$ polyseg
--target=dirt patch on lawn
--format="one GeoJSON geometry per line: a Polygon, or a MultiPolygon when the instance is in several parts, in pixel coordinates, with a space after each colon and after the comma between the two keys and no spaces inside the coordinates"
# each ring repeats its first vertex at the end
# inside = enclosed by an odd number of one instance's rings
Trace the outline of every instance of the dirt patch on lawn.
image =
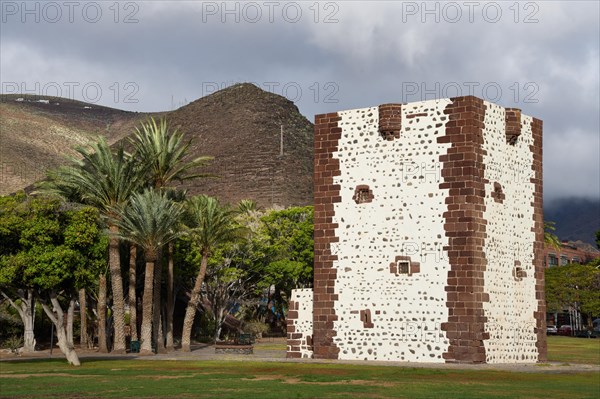
{"type": "Polygon", "coordinates": [[[322,381],[304,381],[299,378],[293,377],[289,377],[282,375],[261,375],[254,378],[244,378],[243,381],[267,381],[280,380],[286,384],[299,384],[322,385],[349,385],[372,386],[393,387],[396,385],[391,382],[381,381],[359,380],[322,381]]]}
{"type": "Polygon", "coordinates": [[[40,377],[73,377],[77,378],[90,377],[99,377],[94,375],[71,374],[65,373],[40,373],[20,374],[16,374],[4,373],[0,374],[0,378],[17,378],[40,377]]]}

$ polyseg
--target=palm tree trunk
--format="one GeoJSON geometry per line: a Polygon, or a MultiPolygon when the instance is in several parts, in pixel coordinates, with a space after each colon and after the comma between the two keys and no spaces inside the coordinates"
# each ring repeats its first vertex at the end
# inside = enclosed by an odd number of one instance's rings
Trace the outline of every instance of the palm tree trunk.
{"type": "Polygon", "coordinates": [[[99,352],[104,353],[108,353],[107,340],[106,327],[107,323],[106,316],[107,288],[106,274],[101,273],[99,277],[99,288],[97,309],[98,315],[98,338],[99,352]]]}
{"type": "Polygon", "coordinates": [[[186,352],[190,352],[191,334],[197,306],[198,306],[200,299],[200,295],[202,286],[206,273],[208,258],[208,253],[203,252],[201,262],[201,266],[192,291],[191,293],[190,300],[187,307],[183,325],[182,340],[182,351],[186,352]]]}
{"type": "Polygon", "coordinates": [[[156,349],[157,347],[157,353],[165,354],[167,351],[165,346],[164,329],[163,321],[164,321],[162,309],[162,305],[159,309],[157,309],[159,316],[158,314],[158,319],[157,323],[159,326],[157,332],[157,344],[156,349]]]}
{"type": "Polygon", "coordinates": [[[128,292],[129,304],[130,324],[131,338],[132,341],[138,341],[137,322],[137,309],[136,286],[136,270],[137,248],[135,244],[131,244],[130,249],[129,281],[129,288],[128,292]]]}
{"type": "Polygon", "coordinates": [[[166,353],[162,331],[161,314],[161,296],[162,264],[162,250],[159,250],[157,259],[154,264],[154,281],[153,304],[153,340],[155,343],[156,353],[166,353]]]}
{"type": "Polygon", "coordinates": [[[145,271],[144,290],[142,301],[143,301],[142,314],[141,341],[140,354],[152,354],[152,341],[153,299],[154,277],[154,262],[150,261],[147,258],[145,271]]]}
{"type": "Polygon", "coordinates": [[[125,353],[126,351],[124,302],[123,287],[121,272],[119,250],[119,242],[116,236],[119,228],[115,225],[111,225],[109,228],[111,235],[109,247],[109,261],[111,277],[113,300],[114,339],[113,350],[114,353],[125,353]]]}
{"type": "Polygon", "coordinates": [[[174,276],[173,251],[173,245],[171,242],[168,246],[167,257],[168,255],[168,263],[167,286],[167,298],[166,321],[166,347],[167,351],[174,351],[173,326],[174,298],[173,290],[174,276]]]}
{"type": "Polygon", "coordinates": [[[79,290],[80,319],[80,344],[81,348],[85,348],[88,342],[87,327],[87,309],[86,292],[84,288],[79,290]]]}

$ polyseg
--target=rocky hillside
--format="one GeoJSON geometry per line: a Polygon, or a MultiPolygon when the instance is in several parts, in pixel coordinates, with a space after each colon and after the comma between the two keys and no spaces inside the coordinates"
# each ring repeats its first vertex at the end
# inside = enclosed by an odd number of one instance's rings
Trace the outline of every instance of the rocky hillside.
{"type": "Polygon", "coordinates": [[[172,126],[180,129],[192,142],[192,157],[208,155],[216,158],[205,171],[219,177],[185,183],[191,194],[204,193],[218,197],[223,201],[233,203],[245,198],[255,199],[262,207],[312,204],[313,126],[298,110],[294,104],[283,97],[266,92],[251,84],[238,84],[207,96],[174,111],[157,114],[133,113],[59,98],[10,95],[0,97],[0,149],[1,179],[0,194],[4,195],[26,187],[44,177],[46,169],[66,163],[66,156],[73,154],[72,148],[96,140],[100,135],[105,136],[110,144],[125,139],[139,123],[149,116],[166,117],[172,126]],[[281,155],[281,134],[283,130],[283,155],[281,155]]]}
{"type": "Polygon", "coordinates": [[[204,193],[218,197],[227,202],[235,202],[244,198],[255,199],[263,207],[312,204],[313,136],[313,126],[298,110],[294,104],[283,97],[266,92],[251,84],[239,84],[220,91],[198,100],[168,114],[168,120],[194,140],[192,146],[194,155],[211,155],[215,159],[206,171],[220,177],[193,182],[188,187],[192,193],[204,193]],[[281,131],[283,131],[283,155],[281,155],[281,131]]]}
{"type": "Polygon", "coordinates": [[[73,148],[93,142],[101,135],[105,136],[109,143],[113,143],[129,134],[137,123],[146,116],[142,114],[129,112],[61,98],[13,95],[2,95],[0,99],[0,195],[5,195],[26,187],[38,180],[44,178],[46,170],[68,162],[66,157],[75,155],[73,148]]]}

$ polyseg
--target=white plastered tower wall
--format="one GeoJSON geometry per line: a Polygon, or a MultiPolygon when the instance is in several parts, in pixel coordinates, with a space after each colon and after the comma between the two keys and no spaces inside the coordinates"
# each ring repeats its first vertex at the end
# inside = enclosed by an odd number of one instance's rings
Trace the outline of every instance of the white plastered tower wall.
{"type": "Polygon", "coordinates": [[[537,307],[536,298],[534,254],[535,233],[532,228],[534,195],[535,187],[531,181],[533,157],[530,147],[534,145],[532,130],[532,117],[521,115],[521,133],[514,143],[506,143],[505,108],[486,102],[484,141],[483,145],[486,183],[485,213],[484,217],[487,222],[487,238],[484,250],[487,261],[484,290],[489,294],[489,301],[482,304],[487,318],[486,329],[491,337],[484,341],[487,363],[504,363],[535,362],[538,357],[536,328],[536,321],[533,316],[537,307]],[[501,202],[489,194],[494,192],[494,185],[500,185],[503,197],[501,202]]]}
{"type": "Polygon", "coordinates": [[[447,350],[448,342],[440,328],[441,322],[447,320],[446,295],[444,289],[449,268],[448,258],[442,249],[449,244],[443,230],[446,192],[439,190],[441,171],[439,156],[447,152],[449,144],[438,144],[435,138],[444,134],[443,126],[448,118],[442,112],[450,100],[416,102],[402,107],[402,130],[399,138],[389,141],[381,139],[378,129],[379,124],[377,107],[340,112],[342,133],[338,152],[332,155],[339,160],[341,175],[333,179],[341,188],[341,202],[335,204],[336,236],[340,238],[331,251],[338,254],[338,260],[334,264],[338,271],[335,285],[339,298],[335,305],[335,313],[339,319],[335,324],[336,336],[334,340],[340,350],[339,359],[392,360],[443,362],[442,354],[447,350]],[[405,256],[420,264],[420,271],[410,275],[390,272],[390,263],[396,262],[397,256],[405,256]],[[373,195],[372,202],[359,204],[353,199],[356,187],[367,184],[373,195]],[[370,326],[361,319],[361,311],[370,313],[370,326]]]}

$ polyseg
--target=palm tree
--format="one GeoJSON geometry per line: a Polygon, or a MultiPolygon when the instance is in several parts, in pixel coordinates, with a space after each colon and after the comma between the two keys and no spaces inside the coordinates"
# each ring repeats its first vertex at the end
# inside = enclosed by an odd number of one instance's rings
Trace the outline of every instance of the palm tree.
{"type": "Polygon", "coordinates": [[[135,158],[148,165],[147,176],[152,187],[156,189],[167,187],[174,181],[182,181],[202,177],[207,177],[211,175],[197,173],[193,173],[193,169],[206,166],[213,158],[208,156],[198,157],[192,160],[185,160],[192,142],[184,142],[182,133],[177,130],[170,131],[166,119],[161,119],[158,123],[152,118],[142,124],[141,129],[136,128],[136,132],[130,140],[134,148],[135,158]]]}
{"type": "Polygon", "coordinates": [[[109,265],[113,297],[114,333],[114,344],[113,351],[119,353],[126,353],[124,299],[119,252],[118,227],[115,222],[118,218],[117,209],[125,204],[131,195],[139,189],[145,176],[140,170],[140,165],[133,162],[131,158],[124,150],[122,144],[114,152],[102,137],[97,143],[90,145],[90,149],[82,148],[75,149],[83,159],[72,159],[74,165],[62,167],[49,173],[49,180],[41,186],[44,191],[57,194],[64,198],[76,198],[77,202],[83,203],[96,207],[107,222],[110,234],[109,251],[109,265]]]}
{"type": "MultiPolygon", "coordinates": [[[[148,169],[145,169],[147,180],[151,186],[158,190],[166,188],[175,181],[181,181],[210,176],[205,174],[194,173],[194,169],[207,165],[213,157],[203,156],[190,160],[186,159],[192,141],[184,142],[183,135],[177,129],[171,131],[166,120],[162,118],[158,123],[153,117],[138,127],[130,141],[134,149],[134,158],[148,165],[148,169]]],[[[169,267],[167,281],[166,345],[168,350],[173,349],[173,262],[172,244],[166,248],[169,267]]],[[[160,332],[160,304],[161,262],[156,262],[154,274],[155,278],[154,303],[155,308],[154,315],[154,336],[158,336],[160,332]]],[[[170,190],[174,200],[184,201],[185,193],[178,193],[170,190]]],[[[157,343],[157,350],[164,350],[164,343],[161,338],[157,343]]]]}
{"type": "Polygon", "coordinates": [[[235,212],[221,206],[215,198],[202,195],[191,198],[188,202],[188,221],[190,229],[189,232],[199,249],[201,254],[201,264],[190,297],[186,311],[184,320],[182,336],[182,351],[190,352],[191,334],[194,320],[197,307],[200,301],[200,295],[206,272],[209,257],[213,249],[219,244],[223,242],[237,237],[240,230],[234,219],[235,212]]]}
{"type": "Polygon", "coordinates": [[[257,212],[261,210],[261,209],[256,202],[256,201],[248,199],[242,199],[238,204],[238,209],[241,214],[252,214],[253,212],[257,212]]]}
{"type": "Polygon", "coordinates": [[[551,221],[544,221],[544,243],[548,246],[552,247],[557,250],[561,248],[562,245],[558,237],[553,233],[556,229],[555,226],[555,222],[551,221]]]}
{"type": "Polygon", "coordinates": [[[153,310],[154,271],[160,249],[181,235],[181,231],[178,229],[180,217],[183,211],[182,205],[172,201],[163,193],[149,189],[141,193],[137,193],[132,196],[128,204],[119,210],[114,222],[119,228],[119,237],[137,245],[144,250],[146,266],[143,301],[141,337],[141,353],[152,353],[152,336],[153,310]]]}

